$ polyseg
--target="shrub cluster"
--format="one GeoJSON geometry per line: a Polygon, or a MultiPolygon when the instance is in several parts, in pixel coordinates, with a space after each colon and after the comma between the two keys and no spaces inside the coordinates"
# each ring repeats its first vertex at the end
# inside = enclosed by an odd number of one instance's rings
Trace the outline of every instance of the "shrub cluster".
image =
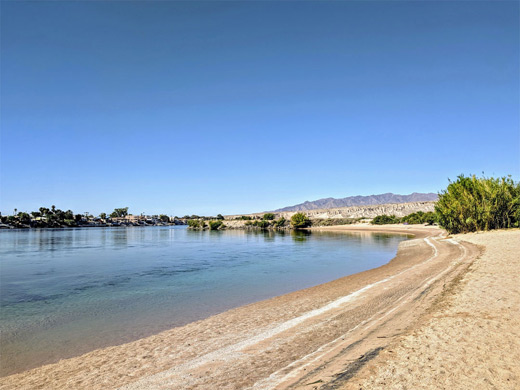
{"type": "Polygon", "coordinates": [[[225,226],[222,220],[217,220],[215,221],[210,221],[209,224],[209,229],[212,230],[221,230],[225,228],[225,226]]]}
{"type": "Polygon", "coordinates": [[[503,228],[520,227],[520,183],[515,183],[510,176],[499,178],[478,178],[474,175],[469,177],[460,174],[455,182],[450,182],[447,188],[439,194],[439,199],[435,207],[439,223],[444,228],[450,233],[460,233],[503,228]]]}
{"type": "Polygon", "coordinates": [[[187,222],[189,228],[193,230],[202,230],[207,227],[204,221],[205,220],[193,219],[189,219],[187,222]]]}
{"type": "Polygon", "coordinates": [[[309,227],[311,224],[311,222],[307,216],[303,213],[300,212],[295,214],[291,217],[291,222],[292,226],[296,229],[309,227]]]}
{"type": "Polygon", "coordinates": [[[379,215],[375,217],[372,219],[371,224],[381,225],[386,224],[396,224],[400,222],[400,219],[394,215],[379,215]]]}
{"type": "Polygon", "coordinates": [[[252,227],[256,227],[262,229],[266,229],[270,227],[271,227],[271,225],[269,221],[263,220],[256,220],[252,222],[250,221],[249,221],[245,223],[245,226],[252,227]]]}
{"type": "Polygon", "coordinates": [[[274,221],[274,227],[278,228],[282,228],[286,226],[287,221],[284,217],[280,217],[278,220],[274,221]]]}
{"type": "Polygon", "coordinates": [[[311,221],[311,225],[314,226],[326,226],[347,225],[352,224],[358,222],[365,218],[330,218],[326,219],[314,219],[311,221]]]}
{"type": "Polygon", "coordinates": [[[435,213],[433,212],[426,212],[418,211],[418,212],[410,214],[401,218],[400,222],[404,223],[415,224],[423,224],[425,223],[429,225],[434,225],[432,224],[437,223],[437,217],[435,213]]]}
{"type": "Polygon", "coordinates": [[[374,217],[371,223],[376,225],[391,224],[405,223],[412,224],[425,224],[432,225],[437,222],[437,215],[433,212],[426,212],[418,211],[418,212],[410,214],[401,218],[397,217],[394,215],[381,215],[374,217]]]}
{"type": "Polygon", "coordinates": [[[286,226],[287,222],[285,218],[282,217],[277,220],[264,219],[251,221],[249,219],[246,223],[245,221],[245,226],[249,227],[262,229],[277,228],[283,228],[286,226]]]}

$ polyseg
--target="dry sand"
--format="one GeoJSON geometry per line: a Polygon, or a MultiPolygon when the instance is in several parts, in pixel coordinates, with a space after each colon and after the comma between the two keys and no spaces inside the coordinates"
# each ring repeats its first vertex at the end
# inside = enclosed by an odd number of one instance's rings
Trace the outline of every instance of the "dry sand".
{"type": "Polygon", "coordinates": [[[466,383],[482,383],[490,388],[518,382],[518,364],[514,372],[513,358],[518,362],[518,318],[519,300],[517,279],[518,257],[519,231],[482,234],[446,239],[438,228],[393,226],[389,227],[347,226],[327,230],[378,231],[416,235],[414,239],[401,243],[396,257],[384,266],[311,288],[242,307],[190,324],[124,345],[107,348],[1,379],[0,389],[252,389],[291,388],[313,389],[393,387],[398,388],[444,388],[446,382],[463,389],[466,383]],[[457,372],[449,370],[456,362],[468,376],[456,383],[457,372]],[[459,240],[470,241],[488,248],[483,257],[474,262],[480,251],[477,246],[459,240]],[[490,382],[481,378],[498,378],[500,382],[490,382]],[[486,306],[478,309],[478,302],[485,302],[486,306]],[[460,307],[451,303],[460,299],[460,307]],[[427,351],[436,361],[428,360],[427,351]]]}
{"type": "Polygon", "coordinates": [[[473,264],[461,280],[443,294],[432,308],[429,318],[424,324],[391,345],[345,386],[340,388],[350,389],[520,389],[520,230],[509,230],[454,236],[455,240],[463,240],[483,247],[483,254],[473,264]]]}

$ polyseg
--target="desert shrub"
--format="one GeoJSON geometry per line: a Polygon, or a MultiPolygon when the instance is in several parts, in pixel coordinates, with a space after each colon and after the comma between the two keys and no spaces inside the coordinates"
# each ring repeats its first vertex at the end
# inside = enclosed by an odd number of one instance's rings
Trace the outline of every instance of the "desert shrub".
{"type": "Polygon", "coordinates": [[[216,221],[210,221],[209,224],[209,229],[212,230],[218,230],[224,228],[224,224],[221,219],[216,221]]]}
{"type": "Polygon", "coordinates": [[[271,213],[266,213],[264,214],[262,219],[265,220],[274,220],[275,218],[275,214],[271,213]]]}
{"type": "Polygon", "coordinates": [[[439,224],[450,233],[459,233],[503,228],[520,227],[520,183],[515,183],[511,177],[493,178],[478,178],[474,175],[469,177],[460,174],[455,182],[450,182],[446,190],[440,192],[435,208],[439,224]]]}
{"type": "Polygon", "coordinates": [[[422,223],[425,223],[429,225],[433,225],[434,223],[438,223],[438,218],[436,213],[434,212],[425,212],[424,215],[422,219],[422,223]]]}
{"type": "Polygon", "coordinates": [[[372,219],[371,224],[381,225],[386,224],[395,224],[400,222],[400,219],[394,215],[379,215],[375,217],[372,219]]]}
{"type": "Polygon", "coordinates": [[[189,228],[195,230],[201,230],[205,228],[206,226],[205,222],[203,220],[195,219],[190,219],[187,221],[188,227],[189,228]]]}
{"type": "Polygon", "coordinates": [[[437,216],[435,212],[425,212],[419,211],[405,216],[400,219],[401,223],[418,224],[423,224],[425,223],[429,225],[432,225],[437,222],[437,216]]]}
{"type": "Polygon", "coordinates": [[[274,222],[274,226],[277,228],[281,228],[285,226],[287,222],[287,221],[284,217],[280,217],[279,219],[274,222]]]}
{"type": "Polygon", "coordinates": [[[301,228],[305,228],[309,226],[310,226],[311,223],[308,217],[303,213],[300,212],[295,214],[291,217],[291,223],[293,227],[297,229],[301,228]]]}
{"type": "Polygon", "coordinates": [[[361,220],[361,218],[330,218],[326,219],[312,219],[311,221],[311,225],[314,226],[328,226],[345,225],[352,224],[361,220]]]}
{"type": "Polygon", "coordinates": [[[266,220],[261,220],[253,222],[253,225],[259,228],[264,229],[268,228],[270,225],[270,223],[266,220]]]}
{"type": "Polygon", "coordinates": [[[419,224],[423,223],[423,221],[422,217],[424,214],[424,212],[420,211],[418,212],[412,213],[401,218],[401,222],[405,223],[414,224],[419,224]]]}

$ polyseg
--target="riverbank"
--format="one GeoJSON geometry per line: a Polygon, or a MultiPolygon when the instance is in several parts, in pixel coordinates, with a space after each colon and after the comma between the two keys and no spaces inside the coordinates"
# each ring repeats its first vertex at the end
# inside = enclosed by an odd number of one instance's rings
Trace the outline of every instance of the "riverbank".
{"type": "Polygon", "coordinates": [[[479,252],[476,246],[444,238],[442,230],[432,227],[398,226],[369,226],[359,227],[350,225],[336,228],[322,228],[319,230],[359,231],[361,235],[377,231],[398,234],[414,234],[416,238],[401,243],[396,257],[389,263],[381,267],[335,280],[325,284],[231,310],[221,314],[124,345],[97,350],[76,358],[69,359],[4,378],[0,388],[106,389],[111,388],[139,389],[160,387],[200,389],[215,388],[224,389],[259,388],[313,388],[305,385],[314,382],[324,389],[346,366],[348,374],[342,378],[352,377],[368,358],[374,357],[394,339],[411,329],[423,316],[449,284],[465,271],[479,252]]]}

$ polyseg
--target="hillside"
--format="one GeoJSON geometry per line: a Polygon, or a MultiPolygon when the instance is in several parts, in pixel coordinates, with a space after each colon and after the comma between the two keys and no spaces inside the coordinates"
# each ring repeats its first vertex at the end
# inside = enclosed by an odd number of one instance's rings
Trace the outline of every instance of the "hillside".
{"type": "Polygon", "coordinates": [[[409,195],[403,195],[388,193],[376,195],[362,196],[354,196],[342,198],[325,198],[313,201],[307,201],[303,203],[274,210],[274,212],[311,211],[309,210],[327,209],[340,208],[356,206],[378,205],[387,204],[406,203],[419,202],[436,201],[438,196],[434,193],[415,193],[415,192],[409,195]]]}
{"type": "MultiPolygon", "coordinates": [[[[434,211],[435,201],[423,201],[419,202],[397,203],[347,207],[326,209],[307,210],[302,212],[312,219],[329,219],[352,218],[373,218],[376,216],[386,214],[401,217],[420,211],[425,212],[434,211]]],[[[289,220],[297,211],[284,211],[282,212],[275,212],[275,218],[283,217],[289,220]]],[[[233,221],[242,215],[226,215],[225,219],[236,223],[234,227],[242,226],[245,221],[233,221]]],[[[263,213],[246,214],[252,217],[262,217],[263,213]]],[[[226,226],[231,226],[227,222],[226,226]]]]}
{"type": "MultiPolygon", "coordinates": [[[[320,209],[301,211],[304,213],[311,219],[325,219],[348,218],[373,218],[378,215],[396,215],[397,217],[401,217],[420,211],[425,212],[434,211],[435,202],[431,201],[425,201],[423,202],[415,202],[401,203],[383,204],[359,206],[355,206],[327,209],[320,209]]],[[[291,218],[295,211],[291,212],[278,212],[276,216],[282,216],[287,219],[291,218]]]]}

